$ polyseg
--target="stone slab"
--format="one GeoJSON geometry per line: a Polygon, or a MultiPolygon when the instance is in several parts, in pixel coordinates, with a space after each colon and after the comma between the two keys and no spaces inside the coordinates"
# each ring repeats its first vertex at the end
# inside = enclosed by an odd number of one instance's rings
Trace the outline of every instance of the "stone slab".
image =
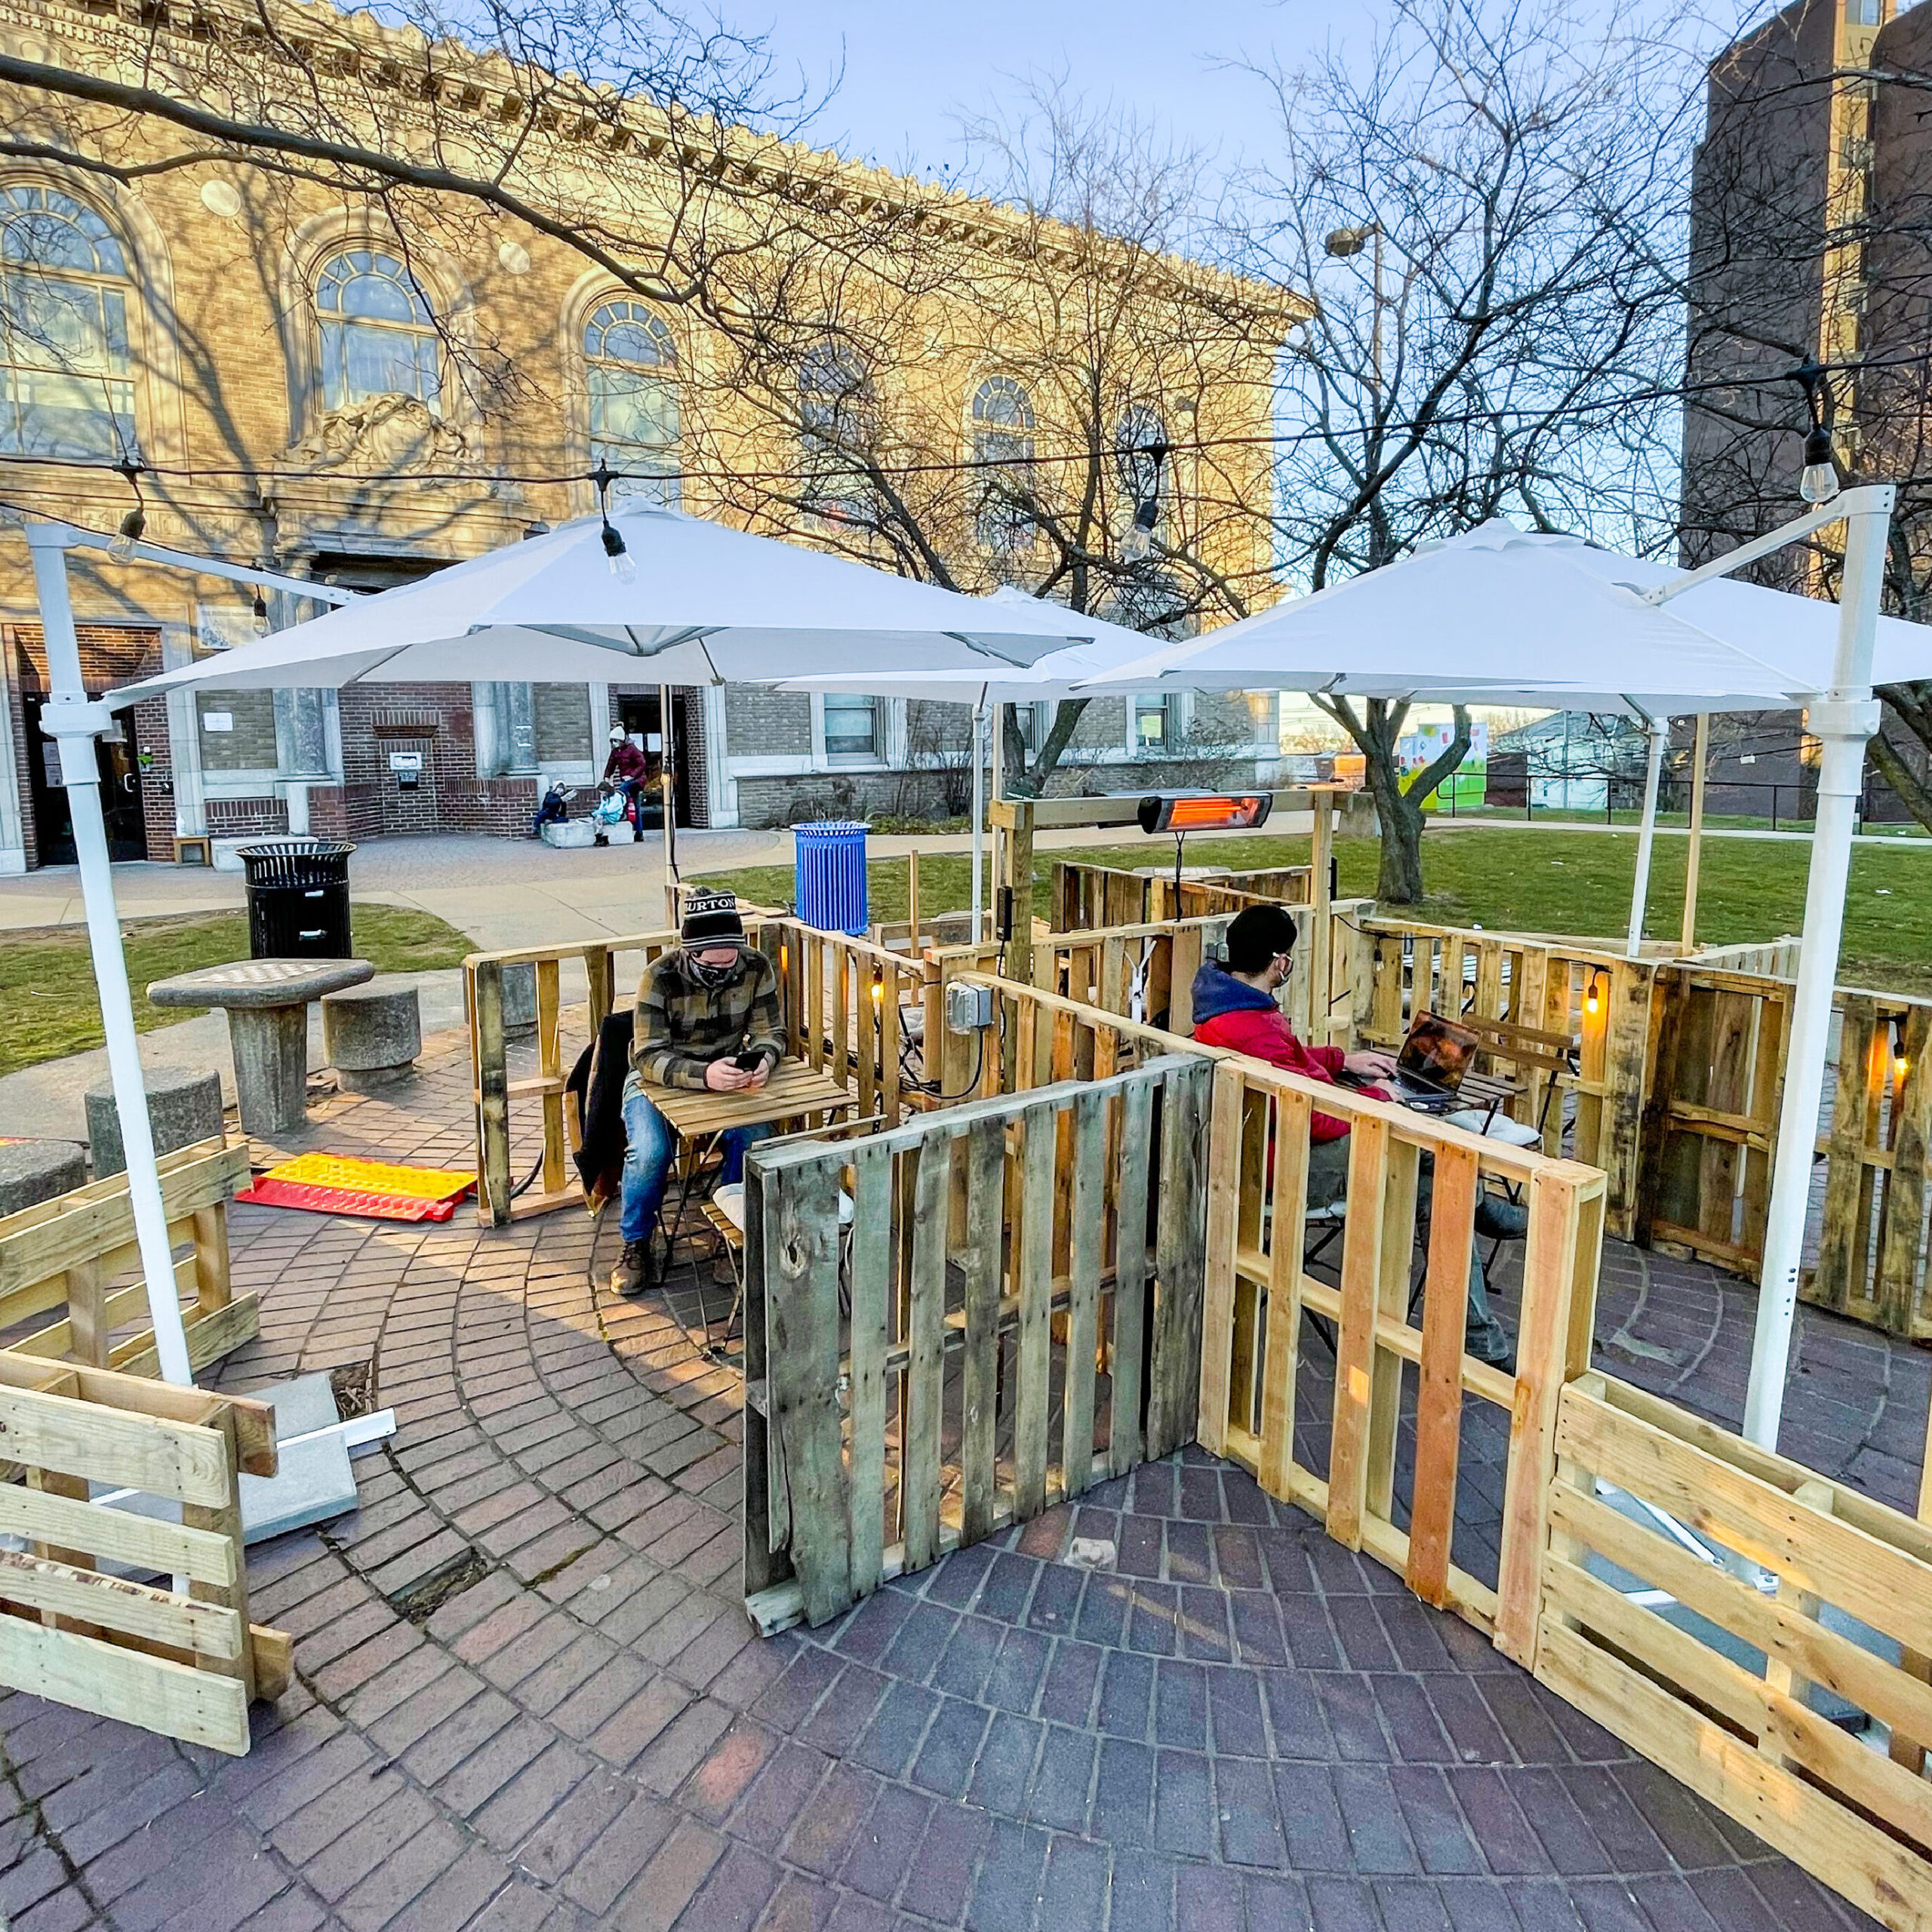
{"type": "Polygon", "coordinates": [[[328,1063],[341,1075],[399,1072],[414,1062],[423,1051],[420,1000],[414,986],[383,986],[371,983],[325,995],[322,999],[324,1042],[328,1063]]]}
{"type": "Polygon", "coordinates": [[[220,1008],[233,1011],[301,1005],[326,993],[367,982],[375,976],[373,964],[363,959],[264,959],[239,961],[205,968],[150,983],[146,990],[150,1002],[162,1007],[220,1008]]]}

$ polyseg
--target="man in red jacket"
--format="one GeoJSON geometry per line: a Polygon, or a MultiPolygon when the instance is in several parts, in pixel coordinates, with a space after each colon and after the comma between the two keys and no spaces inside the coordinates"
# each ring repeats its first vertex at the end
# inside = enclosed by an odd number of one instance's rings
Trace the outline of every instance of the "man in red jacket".
{"type": "MultiPolygon", "coordinates": [[[[1306,1046],[1294,1035],[1275,997],[1290,976],[1297,930],[1294,918],[1282,907],[1267,904],[1247,908],[1229,924],[1226,941],[1226,963],[1204,962],[1192,984],[1193,1036],[1204,1044],[1247,1054],[1309,1079],[1333,1084],[1347,1073],[1372,1097],[1388,1101],[1395,1097],[1385,1088],[1367,1084],[1392,1074],[1395,1060],[1384,1052],[1306,1046]]],[[[1343,1199],[1346,1193],[1350,1124],[1347,1118],[1316,1111],[1311,1113],[1308,1201],[1315,1208],[1343,1199]]],[[[1481,1260],[1472,1249],[1464,1348],[1484,1361],[1506,1367],[1513,1364],[1514,1340],[1490,1312],[1481,1260]]],[[[1476,1232],[1486,1238],[1520,1238],[1527,1227],[1527,1211],[1484,1192],[1475,1215],[1476,1232]]],[[[1425,1229],[1432,1190],[1432,1160],[1424,1154],[1418,1200],[1419,1217],[1425,1229]]]]}

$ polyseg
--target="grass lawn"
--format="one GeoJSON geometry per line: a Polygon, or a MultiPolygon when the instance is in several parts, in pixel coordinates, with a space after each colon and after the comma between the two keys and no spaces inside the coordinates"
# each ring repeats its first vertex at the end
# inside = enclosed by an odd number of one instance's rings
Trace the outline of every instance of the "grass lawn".
{"type": "MultiPolygon", "coordinates": [[[[1530,829],[1431,832],[1423,846],[1429,897],[1415,915],[1440,923],[1612,939],[1625,932],[1638,838],[1633,831],[1540,832],[1530,829]]],[[[1863,845],[1854,848],[1839,982],[1900,992],[1932,993],[1932,854],[1921,841],[1902,841],[1899,850],[1863,845]]],[[[1714,946],[1770,938],[1800,928],[1810,849],[1807,841],[1706,839],[1704,845],[1698,936],[1714,946]]],[[[1189,862],[1252,869],[1307,862],[1309,841],[1288,838],[1189,841],[1189,862]]],[[[1673,937],[1679,929],[1687,840],[1666,837],[1655,845],[1647,931],[1653,937],[1673,937]]],[[[921,895],[928,909],[956,909],[970,903],[970,860],[952,855],[921,858],[921,895]]],[[[789,869],[763,866],[712,878],[763,904],[786,905],[794,890],[789,869]]],[[[1372,894],[1377,863],[1374,840],[1337,841],[1340,888],[1345,897],[1372,894]]],[[[891,859],[870,867],[873,918],[903,918],[906,900],[906,862],[891,859]]],[[[1151,841],[1134,845],[1100,845],[1077,855],[1097,863],[1135,867],[1161,863],[1161,847],[1151,841]]],[[[1041,854],[1035,874],[1044,887],[1056,855],[1041,854]]]]}
{"type": "MultiPolygon", "coordinates": [[[[104,1038],[85,930],[63,928],[9,934],[0,946],[0,1074],[100,1046],[104,1038]]],[[[147,984],[180,973],[246,958],[249,950],[246,913],[234,912],[129,921],[122,928],[137,1029],[144,1032],[194,1017],[192,1010],[154,1008],[144,997],[147,984]]],[[[357,902],[353,907],[353,938],[358,956],[370,959],[380,973],[455,968],[474,947],[463,934],[438,918],[416,909],[357,902]]]]}

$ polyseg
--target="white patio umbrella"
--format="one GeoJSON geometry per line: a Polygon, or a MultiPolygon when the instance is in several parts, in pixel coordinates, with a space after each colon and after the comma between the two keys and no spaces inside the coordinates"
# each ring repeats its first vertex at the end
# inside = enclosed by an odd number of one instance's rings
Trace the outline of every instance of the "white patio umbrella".
{"type": "Polygon", "coordinates": [[[604,681],[628,678],[678,685],[771,681],[838,664],[856,671],[940,669],[1029,664],[1048,651],[1091,637],[1094,625],[1048,602],[999,605],[669,510],[627,505],[482,555],[246,645],[149,679],[115,694],[122,702],[180,688],[338,687],[352,683],[488,681],[604,681]]]}
{"type": "MultiPolygon", "coordinates": [[[[654,681],[661,686],[769,681],[836,664],[861,672],[1011,669],[1094,635],[1097,623],[1043,601],[981,599],[667,509],[630,504],[485,554],[240,648],[155,677],[113,694],[118,704],[180,688],[337,688],[353,683],[490,681],[654,681]]],[[[675,881],[675,829],[667,809],[664,851],[667,903],[675,881]]],[[[668,765],[673,745],[668,709],[663,721],[668,765]]]]}
{"type": "Polygon", "coordinates": [[[1919,628],[1881,620],[1878,608],[1894,489],[1874,485],[1850,490],[1695,571],[1681,572],[1491,526],[1125,668],[1124,677],[1186,687],[1284,688],[1633,711],[1654,727],[1647,818],[1654,820],[1658,719],[1669,715],[1810,702],[1811,728],[1822,745],[1818,798],[1745,1423],[1751,1441],[1774,1447],[1782,1407],[1849,864],[1853,811],[1860,789],[1865,745],[1879,721],[1871,685],[1932,667],[1919,628]],[[1848,529],[1841,602],[1835,605],[1726,582],[1729,574],[1842,519],[1848,529]]]}

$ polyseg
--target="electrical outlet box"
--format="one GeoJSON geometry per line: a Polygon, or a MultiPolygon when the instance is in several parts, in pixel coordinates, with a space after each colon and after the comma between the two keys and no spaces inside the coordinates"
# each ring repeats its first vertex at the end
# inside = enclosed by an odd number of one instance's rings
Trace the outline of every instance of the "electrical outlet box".
{"type": "Polygon", "coordinates": [[[992,1026],[993,1020],[993,995],[991,989],[955,983],[947,987],[946,1021],[949,1030],[964,1034],[983,1030],[992,1026]]]}

